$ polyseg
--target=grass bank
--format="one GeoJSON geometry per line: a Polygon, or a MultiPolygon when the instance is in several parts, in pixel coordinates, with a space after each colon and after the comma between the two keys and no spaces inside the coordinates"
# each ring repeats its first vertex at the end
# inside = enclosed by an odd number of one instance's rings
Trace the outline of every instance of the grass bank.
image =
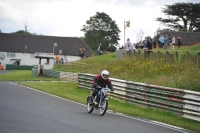
{"type": "MultiPolygon", "coordinates": [[[[119,60],[116,58],[116,54],[114,53],[110,53],[112,54],[107,54],[100,56],[96,56],[79,60],[81,61],[78,62],[90,64],[89,65],[85,65],[82,70],[75,70],[78,72],[88,73],[95,74],[99,74],[102,70],[107,69],[110,73],[110,77],[114,78],[127,80],[137,82],[142,82],[142,83],[158,85],[163,86],[189,90],[198,91],[200,92],[200,67],[192,61],[176,62],[165,63],[164,59],[157,60],[153,60],[149,61],[150,60],[139,59],[134,57],[128,58],[123,58],[119,60]]],[[[176,49],[180,55],[186,53],[186,51],[193,51],[193,53],[197,53],[197,51],[200,51],[200,45],[196,45],[194,46],[185,46],[178,49],[176,49]]],[[[61,70],[59,64],[55,69],[57,70],[61,70]]],[[[63,70],[68,71],[68,68],[63,70]]],[[[158,48],[154,50],[159,50],[159,48],[158,48]]]]}

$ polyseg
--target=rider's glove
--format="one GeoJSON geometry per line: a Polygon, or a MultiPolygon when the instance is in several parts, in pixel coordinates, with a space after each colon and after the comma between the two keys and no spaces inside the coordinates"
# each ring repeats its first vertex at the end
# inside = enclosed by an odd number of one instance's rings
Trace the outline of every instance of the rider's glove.
{"type": "Polygon", "coordinates": [[[101,86],[98,86],[95,88],[100,89],[101,89],[101,86]]]}
{"type": "Polygon", "coordinates": [[[94,85],[95,89],[96,88],[99,86],[96,82],[94,85]]]}

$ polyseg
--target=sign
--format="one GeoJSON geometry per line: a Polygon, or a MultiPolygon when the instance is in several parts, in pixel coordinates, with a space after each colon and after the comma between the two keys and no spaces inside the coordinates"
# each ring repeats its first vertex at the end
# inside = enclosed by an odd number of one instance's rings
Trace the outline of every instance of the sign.
{"type": "Polygon", "coordinates": [[[2,53],[0,53],[0,60],[4,60],[5,59],[5,55],[2,53]]]}

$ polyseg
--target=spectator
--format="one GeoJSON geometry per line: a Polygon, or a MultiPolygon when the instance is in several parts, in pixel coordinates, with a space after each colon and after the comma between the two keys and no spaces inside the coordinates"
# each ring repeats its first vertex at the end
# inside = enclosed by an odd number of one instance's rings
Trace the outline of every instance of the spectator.
{"type": "Polygon", "coordinates": [[[164,36],[162,34],[160,38],[159,37],[160,44],[160,48],[163,48],[164,42],[164,36]]]}
{"type": "Polygon", "coordinates": [[[85,58],[85,48],[82,48],[82,58],[85,58]]]}
{"type": "Polygon", "coordinates": [[[152,43],[150,39],[148,37],[147,42],[147,46],[143,49],[147,51],[147,55],[150,56],[150,54],[152,51],[152,43]]]}
{"type": "Polygon", "coordinates": [[[178,47],[181,47],[182,43],[182,39],[179,35],[178,37],[177,35],[178,47]]]}
{"type": "Polygon", "coordinates": [[[128,56],[133,48],[132,42],[131,44],[129,37],[128,39],[127,37],[127,41],[124,46],[126,52],[126,56],[127,54],[128,56]]]}
{"type": "Polygon", "coordinates": [[[116,49],[116,53],[117,59],[120,59],[121,58],[120,51],[120,46],[116,44],[112,44],[116,49]]]}
{"type": "Polygon", "coordinates": [[[170,48],[172,49],[172,36],[170,36],[169,39],[170,48]]]}
{"type": "Polygon", "coordinates": [[[147,40],[146,36],[144,42],[143,40],[144,48],[146,48],[147,44],[147,40]]]}
{"type": "Polygon", "coordinates": [[[102,55],[101,45],[102,45],[100,42],[98,49],[98,55],[102,55]]]}
{"type": "Polygon", "coordinates": [[[172,36],[172,49],[175,49],[175,38],[176,37],[172,36]]]}
{"type": "Polygon", "coordinates": [[[56,56],[56,63],[59,64],[60,62],[60,55],[58,53],[56,56]]]}
{"type": "Polygon", "coordinates": [[[81,57],[82,59],[83,51],[81,47],[79,50],[79,57],[81,57]]]}
{"type": "Polygon", "coordinates": [[[3,67],[0,61],[0,70],[3,70],[3,67]]]}
{"type": "Polygon", "coordinates": [[[164,49],[166,50],[168,46],[169,40],[169,39],[167,34],[164,38],[164,49]]]}
{"type": "Polygon", "coordinates": [[[147,38],[147,46],[143,49],[146,50],[152,50],[152,43],[149,38],[148,40],[147,38]]]}
{"type": "Polygon", "coordinates": [[[162,49],[161,44],[161,43],[159,39],[161,38],[157,39],[157,41],[160,49],[161,47],[162,49]]]}
{"type": "Polygon", "coordinates": [[[153,39],[153,44],[154,48],[156,48],[156,44],[157,40],[155,35],[153,39]]]}

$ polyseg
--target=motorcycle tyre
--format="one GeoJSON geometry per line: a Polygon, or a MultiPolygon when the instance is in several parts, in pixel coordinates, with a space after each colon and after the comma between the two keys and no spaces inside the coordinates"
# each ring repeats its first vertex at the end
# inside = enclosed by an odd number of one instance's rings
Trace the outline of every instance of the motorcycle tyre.
{"type": "Polygon", "coordinates": [[[87,101],[87,111],[88,113],[92,113],[94,109],[94,106],[91,106],[90,104],[92,100],[91,101],[91,96],[88,96],[87,101]]]}
{"type": "MultiPolygon", "coordinates": [[[[103,111],[101,107],[99,110],[100,116],[102,116],[106,113],[108,106],[108,100],[105,100],[105,107],[103,111]]],[[[104,105],[103,104],[103,106],[104,106],[104,105]]]]}

